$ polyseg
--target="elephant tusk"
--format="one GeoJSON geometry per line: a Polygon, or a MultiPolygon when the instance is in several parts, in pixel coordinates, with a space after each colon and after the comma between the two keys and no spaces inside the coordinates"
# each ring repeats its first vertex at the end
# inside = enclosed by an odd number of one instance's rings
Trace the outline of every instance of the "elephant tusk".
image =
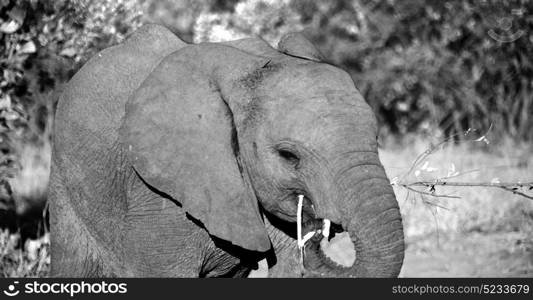
{"type": "Polygon", "coordinates": [[[328,238],[330,233],[330,229],[331,221],[328,219],[324,219],[324,224],[322,229],[322,233],[324,237],[328,238]]]}
{"type": "Polygon", "coordinates": [[[302,242],[302,214],[303,198],[304,196],[303,195],[299,195],[298,197],[297,214],[297,243],[299,248],[303,247],[302,242]]]}
{"type": "Polygon", "coordinates": [[[309,232],[303,237],[302,236],[302,217],[303,199],[304,195],[299,195],[298,197],[297,216],[297,240],[298,248],[303,248],[305,244],[309,239],[313,237],[313,235],[317,232],[313,231],[309,232]]]}
{"type": "Polygon", "coordinates": [[[304,196],[299,194],[298,198],[297,213],[297,244],[299,252],[299,257],[300,265],[303,271],[303,253],[302,232],[302,212],[303,200],[304,196]]]}
{"type": "Polygon", "coordinates": [[[315,231],[310,231],[312,232],[309,232],[302,238],[301,243],[301,247],[303,247],[307,241],[313,237],[315,233],[315,231]]]}
{"type": "MultiPolygon", "coordinates": [[[[306,234],[302,238],[302,218],[303,200],[304,196],[299,194],[298,198],[297,215],[297,244],[300,249],[304,247],[306,242],[310,239],[315,235],[316,231],[311,231],[306,234]]],[[[329,238],[331,221],[328,219],[324,219],[323,222],[324,224],[322,230],[318,232],[320,233],[321,231],[324,237],[329,238]]]]}
{"type": "MultiPolygon", "coordinates": [[[[303,203],[304,195],[298,195],[297,212],[297,244],[299,252],[299,259],[300,265],[302,269],[302,275],[304,271],[303,264],[305,243],[315,235],[316,231],[311,231],[306,234],[302,238],[302,215],[303,203]]],[[[326,239],[330,236],[331,221],[328,219],[324,219],[322,229],[317,231],[321,233],[326,239]]]]}

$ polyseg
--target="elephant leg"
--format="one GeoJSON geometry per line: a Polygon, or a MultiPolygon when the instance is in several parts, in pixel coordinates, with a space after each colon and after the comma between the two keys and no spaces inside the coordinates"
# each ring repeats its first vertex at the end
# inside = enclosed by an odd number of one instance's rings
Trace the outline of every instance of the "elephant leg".
{"type": "Polygon", "coordinates": [[[200,272],[199,268],[201,241],[206,238],[200,234],[194,224],[187,224],[185,215],[180,208],[169,200],[154,194],[152,195],[136,196],[135,202],[142,202],[142,204],[130,206],[125,218],[125,230],[124,245],[126,262],[134,268],[135,276],[150,277],[197,277],[200,272]]]}
{"type": "Polygon", "coordinates": [[[134,270],[135,276],[150,277],[197,277],[238,276],[243,272],[239,266],[239,260],[217,247],[209,234],[203,227],[201,223],[191,218],[182,208],[180,203],[149,188],[139,177],[135,176],[131,181],[128,193],[128,208],[125,218],[124,255],[127,264],[131,265],[134,270]]]}
{"type": "Polygon", "coordinates": [[[301,265],[298,259],[299,253],[296,240],[283,231],[271,224],[268,218],[265,218],[265,225],[273,246],[273,253],[268,256],[267,260],[269,268],[268,273],[268,277],[280,278],[291,278],[302,277],[301,270],[301,265]]]}
{"type": "Polygon", "coordinates": [[[51,276],[56,277],[105,277],[128,276],[128,273],[123,267],[119,266],[117,257],[110,251],[99,246],[96,238],[77,215],[73,207],[70,202],[75,195],[70,195],[66,187],[66,185],[55,164],[53,164],[50,177],[49,195],[48,199],[50,207],[51,243],[51,276]]]}

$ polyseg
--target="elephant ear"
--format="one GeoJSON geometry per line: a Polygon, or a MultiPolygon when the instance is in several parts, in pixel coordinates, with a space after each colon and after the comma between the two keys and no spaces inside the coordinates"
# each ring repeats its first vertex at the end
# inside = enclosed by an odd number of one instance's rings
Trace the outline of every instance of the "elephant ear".
{"type": "Polygon", "coordinates": [[[283,53],[293,56],[319,62],[323,61],[324,57],[304,35],[300,33],[288,33],[281,38],[278,44],[278,50],[283,53]]]}
{"type": "Polygon", "coordinates": [[[258,203],[248,178],[240,164],[237,129],[233,117],[239,113],[231,108],[239,105],[226,90],[243,75],[254,70],[265,63],[262,59],[231,47],[203,44],[184,48],[166,57],[147,78],[127,103],[120,135],[129,160],[136,171],[147,184],[177,200],[188,214],[202,223],[210,234],[249,250],[266,252],[271,246],[258,207],[258,203]]]}

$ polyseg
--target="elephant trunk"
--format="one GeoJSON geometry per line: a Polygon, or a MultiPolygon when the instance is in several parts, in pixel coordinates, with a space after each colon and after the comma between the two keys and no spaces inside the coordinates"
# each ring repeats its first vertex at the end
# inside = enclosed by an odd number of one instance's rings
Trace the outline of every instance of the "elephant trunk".
{"type": "MultiPolygon", "coordinates": [[[[358,277],[394,277],[398,276],[403,262],[404,252],[404,242],[402,221],[396,200],[391,190],[371,197],[362,202],[359,206],[354,208],[351,220],[343,226],[348,232],[354,244],[356,255],[356,260],[351,271],[358,277]]],[[[380,185],[388,185],[388,182],[384,182],[380,185]]],[[[376,188],[376,186],[368,186],[368,188],[376,188]]]]}
{"type": "Polygon", "coordinates": [[[355,250],[355,262],[350,266],[338,265],[327,259],[320,242],[321,237],[317,235],[314,243],[310,243],[306,251],[308,253],[306,267],[312,273],[320,276],[373,277],[398,277],[403,261],[404,253],[404,242],[402,221],[398,205],[391,187],[383,169],[380,165],[375,164],[352,168],[344,174],[338,185],[340,189],[339,195],[341,199],[337,199],[339,210],[343,216],[339,229],[348,233],[355,250]]]}

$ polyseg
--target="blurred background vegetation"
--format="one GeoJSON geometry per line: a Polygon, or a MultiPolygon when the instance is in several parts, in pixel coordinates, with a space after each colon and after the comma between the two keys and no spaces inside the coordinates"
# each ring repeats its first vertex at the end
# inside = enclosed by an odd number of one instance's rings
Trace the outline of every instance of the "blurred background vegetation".
{"type": "MultiPolygon", "coordinates": [[[[406,148],[408,137],[440,138],[475,128],[483,132],[491,127],[492,141],[501,142],[496,150],[478,162],[487,166],[499,159],[518,171],[512,174],[531,174],[533,129],[533,2],[525,0],[342,0],[338,1],[278,0],[37,0],[0,0],[0,227],[19,234],[14,243],[10,237],[0,242],[0,275],[40,276],[45,270],[42,263],[28,263],[28,255],[46,257],[46,250],[26,250],[25,239],[48,241],[42,235],[46,230],[45,214],[54,108],[64,85],[75,72],[98,51],[118,43],[144,23],[154,22],[165,25],[187,42],[224,41],[253,35],[261,37],[275,46],[282,35],[291,31],[302,31],[330,61],[348,72],[378,117],[382,141],[395,141],[385,152],[384,162],[390,177],[397,171],[394,162],[410,159],[420,147],[406,148]],[[28,266],[23,272],[5,266],[28,266]],[[18,253],[16,257],[7,253],[18,253]]],[[[528,203],[517,208],[512,203],[506,211],[520,213],[509,216],[516,223],[516,218],[533,219],[533,208],[528,203]]],[[[467,155],[469,150],[462,149],[462,153],[439,157],[442,167],[458,155],[467,155]]],[[[475,209],[485,207],[488,203],[480,201],[475,209]]],[[[486,147],[479,153],[485,153],[490,148],[486,147]]]]}

